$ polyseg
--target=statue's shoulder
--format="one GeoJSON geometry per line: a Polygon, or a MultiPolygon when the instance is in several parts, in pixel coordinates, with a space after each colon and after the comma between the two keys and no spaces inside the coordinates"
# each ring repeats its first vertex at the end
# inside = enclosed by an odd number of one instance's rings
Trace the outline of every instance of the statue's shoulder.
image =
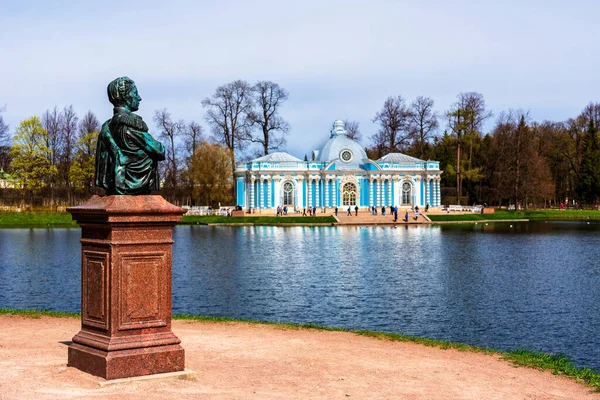
{"type": "Polygon", "coordinates": [[[139,131],[148,132],[148,127],[141,117],[139,115],[132,113],[116,112],[112,118],[111,123],[112,126],[116,126],[125,125],[139,131]]]}

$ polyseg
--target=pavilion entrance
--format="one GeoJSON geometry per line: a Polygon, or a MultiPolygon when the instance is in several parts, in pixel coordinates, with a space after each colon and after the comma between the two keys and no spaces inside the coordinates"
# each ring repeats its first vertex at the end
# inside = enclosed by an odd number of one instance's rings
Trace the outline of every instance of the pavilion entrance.
{"type": "Polygon", "coordinates": [[[294,195],[295,190],[294,185],[290,182],[288,181],[283,184],[282,189],[282,206],[293,207],[291,208],[295,207],[295,193],[294,195]]]}
{"type": "Polygon", "coordinates": [[[346,183],[343,185],[342,192],[342,205],[345,206],[356,206],[357,190],[356,185],[353,183],[346,183]]]}

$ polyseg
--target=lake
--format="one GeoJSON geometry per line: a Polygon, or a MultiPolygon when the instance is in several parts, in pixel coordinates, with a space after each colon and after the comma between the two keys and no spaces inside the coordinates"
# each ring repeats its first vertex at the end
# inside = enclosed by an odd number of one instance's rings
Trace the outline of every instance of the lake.
{"type": "MultiPolygon", "coordinates": [[[[600,312],[597,301],[600,297],[600,222],[553,222],[505,223],[384,227],[234,227],[179,226],[174,229],[173,284],[173,312],[281,322],[302,323],[390,332],[507,350],[521,348],[567,354],[577,365],[590,367],[600,372],[600,312]]],[[[0,308],[42,309],[80,312],[80,229],[0,229],[0,308]]]]}

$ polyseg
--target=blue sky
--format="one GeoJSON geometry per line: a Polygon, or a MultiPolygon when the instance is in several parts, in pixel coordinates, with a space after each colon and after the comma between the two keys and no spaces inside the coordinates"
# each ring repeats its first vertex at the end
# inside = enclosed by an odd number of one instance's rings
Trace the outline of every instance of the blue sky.
{"type": "Polygon", "coordinates": [[[290,92],[290,100],[281,107],[281,115],[292,125],[286,150],[299,158],[324,144],[334,119],[359,120],[365,146],[378,127],[370,121],[388,96],[402,95],[409,102],[419,95],[434,98],[437,111],[443,114],[461,92],[480,91],[495,115],[511,108],[529,109],[533,120],[563,120],[577,115],[589,101],[600,101],[600,36],[595,23],[600,13],[600,1],[378,1],[176,1],[14,1],[0,0],[0,105],[6,105],[4,116],[13,131],[20,121],[33,115],[41,116],[46,109],[72,104],[80,116],[91,109],[103,122],[113,113],[106,96],[106,84],[117,76],[127,75],[136,81],[143,100],[139,113],[153,129],[152,116],[155,109],[168,108],[174,119],[197,120],[208,131],[200,101],[214,93],[216,87],[236,79],[275,81],[290,92]]]}

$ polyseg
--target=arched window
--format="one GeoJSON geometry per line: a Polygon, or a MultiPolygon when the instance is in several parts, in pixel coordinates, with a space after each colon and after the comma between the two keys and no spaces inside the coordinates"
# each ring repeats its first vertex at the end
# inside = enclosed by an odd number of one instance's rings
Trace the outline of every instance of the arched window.
{"type": "Polygon", "coordinates": [[[343,185],[342,194],[342,204],[345,206],[349,206],[356,205],[356,185],[352,183],[347,183],[343,185]]]}
{"type": "Polygon", "coordinates": [[[292,183],[288,181],[283,184],[283,205],[288,206],[294,206],[294,187],[292,183]]]}
{"type": "Polygon", "coordinates": [[[402,204],[411,204],[412,202],[412,185],[408,182],[404,181],[402,185],[402,204]]]}

